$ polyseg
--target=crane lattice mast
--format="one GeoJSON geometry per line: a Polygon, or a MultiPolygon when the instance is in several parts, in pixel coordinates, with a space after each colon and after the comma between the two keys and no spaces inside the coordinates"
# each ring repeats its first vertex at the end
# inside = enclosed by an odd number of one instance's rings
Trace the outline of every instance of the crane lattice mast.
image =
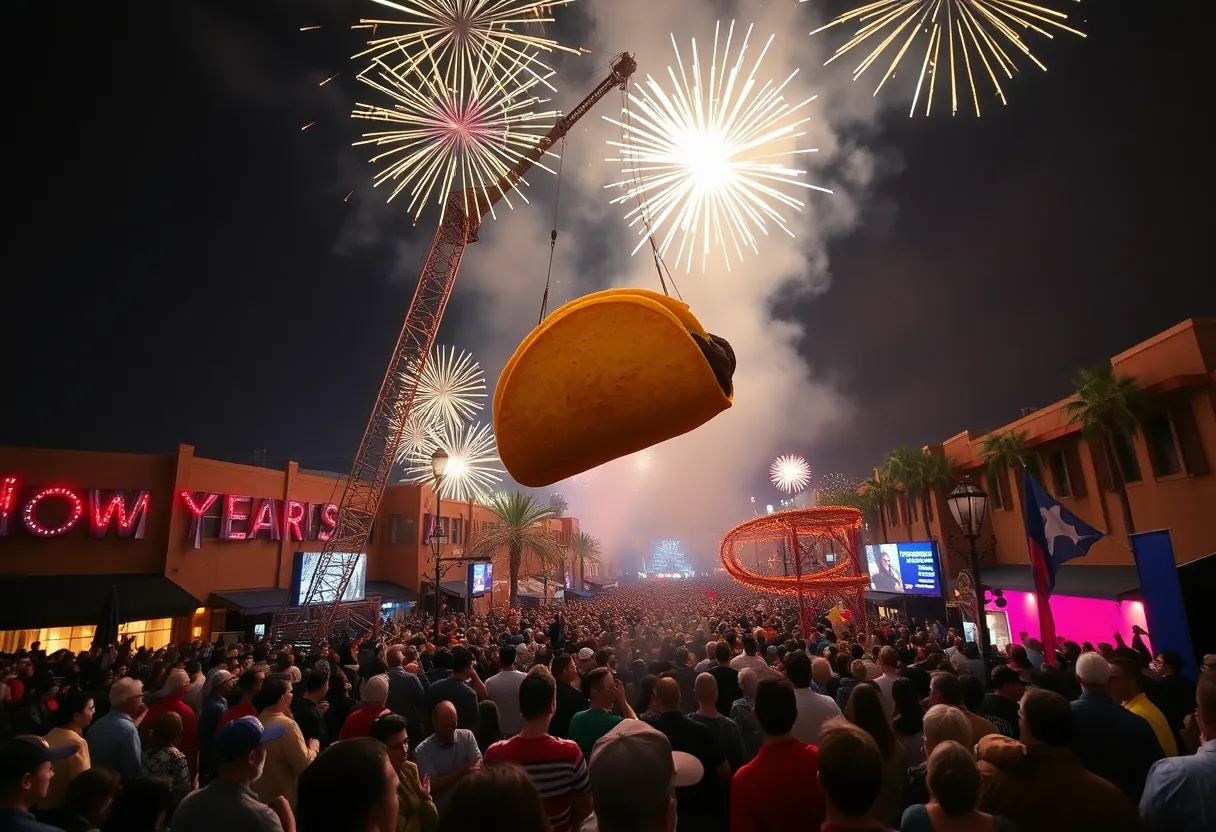
{"type": "MultiPolygon", "coordinates": [[[[453,287],[466,244],[476,242],[481,221],[495,203],[516,187],[537,160],[568,133],[572,126],[612,89],[623,88],[638,66],[629,52],[615,58],[609,75],[571,111],[556,122],[546,136],[491,188],[455,191],[450,194],[364,434],[341,496],[335,527],[321,552],[301,607],[288,607],[279,613],[272,628],[275,637],[317,640],[328,636],[343,610],[342,598],[356,569],[358,553],[363,552],[416,394],[419,377],[428,358],[453,287]]],[[[377,627],[380,610],[367,608],[347,615],[369,629],[377,627]]]]}

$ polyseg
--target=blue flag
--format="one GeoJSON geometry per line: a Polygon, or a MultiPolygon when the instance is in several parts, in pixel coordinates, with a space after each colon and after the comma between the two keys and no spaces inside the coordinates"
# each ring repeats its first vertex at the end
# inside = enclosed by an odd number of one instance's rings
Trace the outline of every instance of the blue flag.
{"type": "Polygon", "coordinates": [[[1054,589],[1058,569],[1064,562],[1085,556],[1092,545],[1106,535],[1083,521],[1053,498],[1032,475],[1029,470],[1024,470],[1024,501],[1025,521],[1033,569],[1036,574],[1036,589],[1040,578],[1045,579],[1047,593],[1054,589]]]}

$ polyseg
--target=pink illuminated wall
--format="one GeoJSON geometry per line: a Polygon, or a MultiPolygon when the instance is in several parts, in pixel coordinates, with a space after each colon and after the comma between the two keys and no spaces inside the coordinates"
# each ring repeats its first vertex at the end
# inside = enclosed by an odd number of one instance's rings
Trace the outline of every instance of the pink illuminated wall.
{"type": "MultiPolygon", "coordinates": [[[[1147,629],[1144,607],[1140,601],[1117,602],[1110,600],[1065,596],[1052,596],[1051,607],[1058,636],[1079,643],[1089,641],[1096,646],[1100,642],[1114,643],[1113,636],[1117,630],[1130,645],[1132,638],[1132,626],[1136,624],[1147,629]]],[[[1007,613],[1010,639],[1017,644],[1020,632],[1025,631],[1032,637],[1041,638],[1035,594],[1021,591],[1003,590],[1008,605],[1002,611],[1007,613]]]]}

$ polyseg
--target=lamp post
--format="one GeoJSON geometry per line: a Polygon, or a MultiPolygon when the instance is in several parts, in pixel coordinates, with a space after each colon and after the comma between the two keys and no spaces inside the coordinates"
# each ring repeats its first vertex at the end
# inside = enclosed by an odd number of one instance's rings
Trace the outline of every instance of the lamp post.
{"type": "Polygon", "coordinates": [[[442,509],[441,496],[442,484],[448,461],[448,454],[441,449],[433,453],[431,461],[434,484],[433,488],[436,501],[436,512],[430,538],[430,543],[434,559],[434,578],[435,610],[434,637],[437,646],[440,633],[440,581],[443,549],[448,539],[442,524],[442,509]]]}
{"type": "MultiPolygon", "coordinates": [[[[968,477],[964,477],[957,487],[948,495],[947,500],[951,513],[969,543],[969,560],[976,588],[977,604],[977,639],[985,674],[988,670],[988,640],[985,601],[986,592],[981,576],[980,566],[976,546],[976,540],[980,535],[987,508],[987,495],[968,477]]],[[[983,681],[986,686],[989,681],[985,678],[983,681]]]]}

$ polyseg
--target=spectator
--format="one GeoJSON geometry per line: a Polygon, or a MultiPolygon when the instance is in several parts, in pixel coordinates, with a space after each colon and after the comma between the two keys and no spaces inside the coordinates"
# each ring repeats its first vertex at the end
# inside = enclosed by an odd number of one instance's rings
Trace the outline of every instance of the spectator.
{"type": "MultiPolygon", "coordinates": [[[[690,713],[696,708],[696,700],[694,690],[695,682],[698,675],[697,671],[692,667],[691,654],[686,646],[680,646],[675,653],[675,665],[669,674],[676,679],[680,687],[682,707],[686,713],[690,713]]],[[[730,667],[735,667],[733,658],[730,667]]]]}
{"type": "Polygon", "coordinates": [[[999,733],[995,726],[989,721],[978,715],[971,712],[965,707],[960,679],[947,672],[934,673],[931,679],[930,705],[943,704],[958,708],[966,717],[972,728],[972,737],[968,747],[974,747],[983,736],[999,733]]]}
{"type": "MultiPolygon", "coordinates": [[[[577,830],[590,813],[591,803],[585,759],[577,742],[555,738],[548,734],[548,727],[556,706],[556,684],[547,670],[532,670],[524,679],[519,688],[520,711],[524,721],[517,736],[495,744],[486,752],[485,763],[488,767],[508,762],[521,766],[538,791],[553,832],[567,832],[572,829],[577,830]]],[[[598,668],[590,673],[600,675],[593,685],[593,711],[597,702],[603,702],[605,678],[612,687],[611,672],[605,668],[598,668]]],[[[577,715],[571,726],[572,735],[578,736],[582,731],[578,720],[590,711],[577,715]]],[[[617,681],[613,687],[623,701],[623,687],[617,681]]]]}
{"type": "Polygon", "coordinates": [[[91,768],[74,778],[66,794],[63,806],[58,809],[40,814],[39,820],[64,832],[94,832],[103,826],[108,815],[110,808],[120,789],[121,779],[117,773],[105,768],[91,768]]]}
{"type": "Polygon", "coordinates": [[[450,700],[443,700],[437,704],[431,718],[435,732],[415,749],[415,757],[419,770],[423,776],[429,778],[432,796],[442,818],[452,793],[459,782],[481,766],[482,758],[472,731],[458,727],[458,717],[455,706],[450,700]]]}
{"type": "Polygon", "coordinates": [[[834,700],[842,712],[854,687],[867,679],[866,663],[858,658],[849,663],[849,675],[841,679],[834,700]]]}
{"type": "Polygon", "coordinates": [[[287,728],[283,723],[265,729],[255,717],[244,717],[227,724],[216,736],[214,746],[217,775],[207,786],[189,795],[182,801],[174,815],[173,832],[213,832],[216,828],[230,832],[283,832],[290,829],[291,810],[286,798],[280,797],[269,806],[262,803],[250,786],[262,773],[267,755],[265,745],[280,739],[287,728]]]}
{"type": "Polygon", "coordinates": [[[467,650],[462,648],[455,651],[451,657],[452,666],[450,675],[446,678],[433,682],[425,694],[425,705],[427,713],[433,714],[437,705],[443,701],[451,702],[457,710],[460,729],[475,730],[477,726],[478,714],[478,701],[487,698],[486,690],[472,666],[472,654],[467,650]]]}
{"type": "Polygon", "coordinates": [[[264,765],[261,775],[254,784],[254,789],[263,803],[271,804],[279,796],[285,797],[290,805],[295,805],[298,781],[301,774],[318,755],[320,743],[315,739],[306,742],[299,727],[291,715],[291,683],[286,675],[274,674],[265,681],[253,705],[259,709],[258,719],[268,732],[280,725],[284,728],[280,737],[266,744],[264,765]]]}
{"type": "Polygon", "coordinates": [[[917,683],[909,678],[899,678],[892,686],[892,696],[895,707],[895,717],[892,722],[892,728],[897,741],[902,745],[909,768],[925,763],[926,755],[923,739],[923,722],[924,712],[917,683]]]}
{"type": "Polygon", "coordinates": [[[226,697],[233,687],[235,680],[231,672],[223,668],[214,668],[208,675],[200,696],[200,710],[197,723],[199,742],[199,764],[200,780],[205,782],[215,775],[216,765],[212,746],[219,729],[219,725],[228,707],[226,697]]]}
{"type": "Polygon", "coordinates": [[[896,679],[900,678],[898,653],[894,648],[887,646],[880,650],[878,660],[881,675],[873,682],[878,686],[881,698],[882,705],[886,713],[888,722],[894,717],[894,704],[892,692],[892,687],[896,679]]]}
{"type": "Polygon", "coordinates": [[[793,685],[798,703],[797,707],[798,715],[792,734],[803,742],[812,745],[818,745],[820,732],[824,723],[833,717],[840,715],[841,711],[830,697],[814,692],[811,687],[812,677],[810,659],[805,653],[799,650],[786,655],[784,663],[786,676],[793,685]]]}
{"type": "Polygon", "coordinates": [[[694,688],[697,705],[696,711],[689,716],[693,721],[705,726],[709,730],[720,750],[725,757],[732,773],[738,770],[749,759],[744,748],[741,733],[737,725],[717,710],[718,694],[715,677],[707,672],[697,676],[694,688]]]}
{"type": "Polygon", "coordinates": [[[993,816],[977,810],[981,783],[981,777],[975,760],[966,748],[954,741],[946,741],[936,746],[928,762],[928,787],[932,798],[928,804],[918,804],[911,806],[904,812],[900,826],[900,832],[933,832],[937,830],[948,830],[986,832],[1017,832],[1016,826],[1006,818],[993,816]]]}
{"type": "Polygon", "coordinates": [[[582,832],[668,832],[675,829],[676,815],[675,789],[699,782],[704,774],[699,763],[687,754],[673,752],[667,737],[641,720],[625,720],[597,742],[588,767],[594,813],[582,828],[582,832]]]}
{"type": "Polygon", "coordinates": [[[1141,829],[1141,823],[1134,804],[1115,786],[1086,770],[1070,749],[1072,737],[1072,710],[1064,696],[1039,688],[1030,688],[1021,702],[1019,732],[1025,746],[1000,736],[985,738],[978,746],[979,767],[985,782],[979,807],[983,811],[1008,817],[1021,829],[1033,832],[1074,832],[1083,828],[1116,832],[1141,829]],[[1046,800],[1043,795],[1067,795],[1064,800],[1046,800]]]}
{"type": "Polygon", "coordinates": [[[327,734],[331,741],[339,735],[355,704],[350,695],[351,685],[344,670],[339,667],[332,667],[330,671],[329,689],[325,701],[329,704],[324,712],[327,734]]]}
{"type": "Polygon", "coordinates": [[[589,757],[596,741],[614,727],[624,718],[636,718],[636,714],[625,699],[623,683],[613,678],[613,672],[605,668],[596,668],[587,674],[585,686],[590,695],[590,707],[572,716],[569,731],[570,739],[576,742],[585,759],[589,757]],[[618,716],[611,712],[614,706],[618,707],[625,716],[618,716]]]}
{"type": "Polygon", "coordinates": [[[1110,663],[1110,686],[1112,694],[1120,701],[1127,710],[1145,719],[1152,729],[1166,757],[1178,756],[1178,748],[1173,732],[1168,721],[1160,709],[1149,700],[1143,691],[1143,674],[1138,664],[1132,660],[1119,658],[1110,663]]]}
{"type": "Polygon", "coordinates": [[[499,650],[499,670],[484,683],[488,698],[497,706],[499,725],[504,736],[509,738],[519,732],[522,721],[519,704],[519,688],[526,674],[515,668],[517,650],[511,644],[504,644],[499,650]]]}
{"type": "Polygon", "coordinates": [[[754,759],[740,768],[732,779],[730,793],[730,832],[817,832],[825,818],[825,810],[819,786],[818,752],[815,746],[803,742],[792,734],[797,718],[796,691],[787,680],[769,677],[758,682],[753,712],[764,734],[763,744],[754,759]],[[787,799],[791,795],[797,795],[797,799],[787,799]]]}
{"type": "Polygon", "coordinates": [[[761,677],[753,668],[744,668],[739,675],[739,680],[742,696],[732,704],[729,716],[739,729],[744,747],[745,762],[750,762],[757,754],[764,740],[763,733],[754,713],[754,704],[758,684],[761,678],[772,678],[773,674],[766,670],[761,677]]]}
{"type": "MultiPolygon", "coordinates": [[[[969,721],[962,711],[947,705],[936,705],[929,708],[924,717],[924,749],[927,758],[938,744],[948,741],[956,742],[973,754],[972,729],[969,721]]],[[[904,782],[904,807],[929,802],[931,798],[927,784],[927,763],[922,763],[908,768],[904,782]]]]}
{"type": "Polygon", "coordinates": [[[1172,651],[1164,651],[1157,656],[1160,679],[1157,684],[1158,698],[1166,704],[1161,708],[1171,723],[1171,727],[1176,731],[1181,731],[1183,718],[1193,713],[1196,707],[1196,685],[1182,674],[1183,662],[1181,655],[1172,651]]]}
{"type": "Polygon", "coordinates": [[[141,724],[141,742],[146,745],[150,741],[153,728],[164,713],[173,712],[179,714],[182,724],[181,750],[187,760],[192,779],[198,773],[199,743],[198,720],[192,707],[183,701],[190,684],[190,678],[184,670],[176,669],[169,674],[164,690],[166,696],[150,707],[141,724]]]}
{"type": "MultiPolygon", "coordinates": [[[[253,700],[261,688],[266,675],[262,670],[249,669],[236,678],[233,685],[229,685],[230,690],[224,691],[221,686],[220,692],[229,702],[228,706],[219,717],[216,730],[236,719],[246,716],[257,716],[257,711],[253,704],[253,700]]],[[[200,707],[203,700],[200,695],[200,707]]]]}
{"type": "Polygon", "coordinates": [[[1007,666],[997,666],[991,673],[992,691],[984,695],[980,715],[989,720],[997,728],[1000,733],[1015,740],[1019,739],[1018,725],[1019,719],[1019,703],[1026,688],[1021,676],[1017,670],[1007,666]]]}
{"type": "Polygon", "coordinates": [[[171,817],[173,808],[192,791],[194,785],[185,756],[178,746],[181,741],[183,731],[179,713],[169,711],[161,714],[153,728],[149,741],[145,746],[142,772],[145,777],[160,778],[170,785],[171,801],[167,814],[171,817]]]}
{"type": "Polygon", "coordinates": [[[1154,764],[1149,774],[1140,805],[1140,812],[1148,832],[1186,832],[1216,829],[1216,673],[1203,672],[1196,688],[1197,717],[1202,744],[1195,755],[1165,759],[1154,764]]]}
{"type": "Polygon", "coordinates": [[[907,758],[902,745],[897,741],[887,716],[881,692],[876,682],[867,682],[854,688],[846,707],[844,715],[850,723],[865,730],[874,740],[882,757],[883,767],[882,788],[871,809],[871,815],[886,827],[897,826],[902,813],[903,783],[908,766],[907,758]]]}
{"type": "Polygon", "coordinates": [[[330,676],[328,671],[313,669],[304,677],[303,692],[293,697],[290,711],[307,743],[315,739],[318,743],[319,750],[324,750],[330,743],[327,724],[324,718],[328,705],[327,698],[330,676]]]}
{"type": "MultiPolygon", "coordinates": [[[[173,802],[172,791],[169,781],[158,777],[140,776],[124,784],[118,796],[113,802],[109,814],[101,832],[161,832],[173,802]]],[[[162,712],[160,719],[164,718],[169,712],[162,712]]],[[[187,686],[183,684],[180,689],[184,691],[187,686]]]]}
{"type": "Polygon", "coordinates": [[[338,740],[369,736],[370,726],[375,720],[388,711],[386,707],[390,687],[389,678],[386,674],[378,674],[367,679],[361,687],[362,706],[352,711],[343,724],[338,740]]]}
{"type": "MultiPolygon", "coordinates": [[[[389,692],[385,707],[404,718],[408,725],[412,744],[416,745],[423,740],[422,714],[424,709],[425,687],[421,676],[405,668],[407,653],[406,648],[396,644],[387,651],[386,658],[388,668],[389,692]]],[[[417,656],[415,650],[410,662],[417,656]]]]}
{"type": "Polygon", "coordinates": [[[52,749],[41,738],[23,736],[2,742],[0,746],[0,829],[16,832],[55,832],[54,828],[37,821],[32,813],[35,806],[44,799],[54,775],[53,763],[76,752],[69,745],[52,749]]]}
{"type": "Polygon", "coordinates": [[[1098,652],[1087,652],[1078,657],[1075,667],[1076,679],[1082,690],[1081,696],[1071,704],[1073,719],[1072,749],[1086,769],[1112,783],[1136,802],[1140,800],[1150,768],[1164,754],[1149,722],[1120,705],[1110,694],[1109,683],[1111,672],[1110,664],[1098,652]]]}
{"type": "Polygon", "coordinates": [[[488,699],[479,703],[479,718],[477,730],[474,732],[476,737],[479,751],[484,755],[489,746],[505,738],[500,726],[499,715],[496,703],[488,699]]]}
{"type": "Polygon", "coordinates": [[[336,743],[319,755],[300,777],[299,790],[300,797],[296,807],[296,829],[300,832],[387,832],[396,830],[399,813],[398,794],[398,777],[384,744],[369,737],[358,737],[336,743]]]}
{"type": "Polygon", "coordinates": [[[201,692],[207,678],[202,671],[202,664],[197,661],[189,661],[184,664],[184,669],[189,678],[189,684],[182,700],[195,710],[197,716],[201,707],[201,692]]]}
{"type": "Polygon", "coordinates": [[[730,645],[726,643],[720,643],[715,649],[716,666],[709,669],[709,673],[716,679],[718,692],[717,709],[719,713],[728,713],[732,703],[742,695],[738,681],[738,670],[730,666],[733,656],[730,645]]]}
{"type": "Polygon", "coordinates": [[[65,696],[51,716],[54,726],[44,738],[52,749],[67,748],[74,749],[69,755],[56,761],[53,766],[55,776],[44,799],[38,803],[41,810],[52,810],[63,806],[68,788],[73,780],[80,774],[89,769],[91,764],[88,745],[83,736],[84,731],[92,721],[94,714],[94,701],[91,694],[76,693],[65,696]]]}
{"type": "Polygon", "coordinates": [[[765,660],[757,655],[758,647],[755,637],[751,635],[745,635],[742,642],[743,652],[730,661],[730,666],[740,672],[749,668],[753,669],[761,678],[770,672],[765,660]]]}
{"type": "Polygon", "coordinates": [[[865,731],[842,718],[834,718],[823,726],[819,758],[819,783],[823,791],[826,819],[821,828],[821,832],[838,832],[861,829],[884,830],[888,828],[873,819],[872,809],[882,789],[883,781],[882,756],[872,737],[865,731]]]}
{"type": "Polygon", "coordinates": [[[552,671],[557,687],[557,698],[556,711],[550,725],[550,734],[555,737],[564,738],[569,737],[569,728],[572,717],[589,706],[589,699],[582,693],[581,682],[573,657],[563,652],[554,658],[552,671]]]}
{"type": "Polygon", "coordinates": [[[92,726],[87,739],[91,764],[116,770],[125,780],[139,776],[142,765],[142,746],[138,728],[134,720],[145,712],[142,682],[126,676],[116,680],[109,690],[110,710],[92,726]]]}
{"type": "Polygon", "coordinates": [[[660,678],[656,686],[656,698],[660,713],[649,723],[666,735],[674,751],[687,753],[696,758],[704,770],[704,775],[698,784],[677,789],[678,825],[683,832],[717,829],[723,821],[716,796],[719,789],[730,781],[731,773],[725,758],[716,745],[709,730],[683,714],[680,705],[678,684],[674,678],[660,678]]]}
{"type": "Polygon", "coordinates": [[[423,783],[416,765],[408,760],[408,726],[405,718],[394,713],[381,716],[373,723],[370,731],[371,737],[384,745],[391,763],[398,776],[398,795],[399,812],[395,832],[435,832],[438,824],[438,814],[427,787],[423,783]]]}
{"type": "Polygon", "coordinates": [[[536,787],[523,770],[517,765],[506,763],[472,773],[456,786],[450,810],[445,811],[440,818],[439,832],[497,832],[504,829],[513,832],[550,832],[551,828],[541,796],[536,787]]]}

